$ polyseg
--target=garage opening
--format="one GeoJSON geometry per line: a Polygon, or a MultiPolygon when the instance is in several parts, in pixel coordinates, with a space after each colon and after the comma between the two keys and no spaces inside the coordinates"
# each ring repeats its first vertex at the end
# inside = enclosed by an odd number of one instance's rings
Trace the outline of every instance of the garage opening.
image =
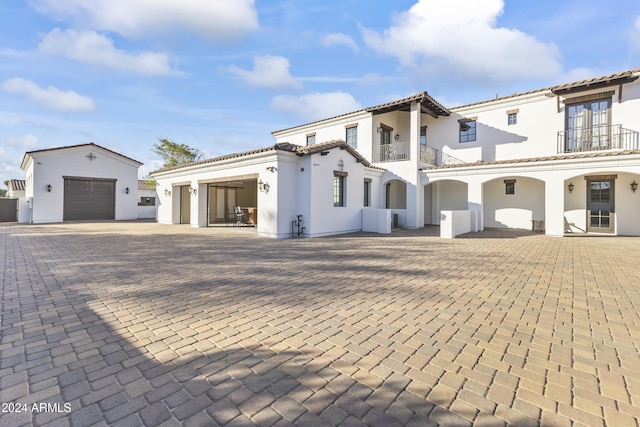
{"type": "Polygon", "coordinates": [[[251,180],[218,182],[209,184],[209,198],[208,221],[208,225],[239,223],[245,225],[257,225],[257,180],[251,180]]]}
{"type": "Polygon", "coordinates": [[[63,220],[111,220],[115,219],[115,179],[86,178],[78,177],[64,177],[64,203],[63,220]]]}

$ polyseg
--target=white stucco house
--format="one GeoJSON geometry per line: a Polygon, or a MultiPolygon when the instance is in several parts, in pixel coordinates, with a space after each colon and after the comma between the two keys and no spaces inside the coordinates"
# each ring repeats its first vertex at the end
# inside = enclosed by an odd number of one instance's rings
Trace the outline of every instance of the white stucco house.
{"type": "Polygon", "coordinates": [[[20,167],[26,174],[24,198],[20,198],[19,213],[19,221],[35,223],[60,222],[71,220],[130,220],[138,218],[138,169],[142,163],[93,143],[32,151],[25,153],[20,167]]]}
{"type": "Polygon", "coordinates": [[[25,180],[19,179],[12,179],[7,182],[7,188],[8,186],[6,197],[9,198],[19,198],[25,196],[25,187],[26,183],[25,180]]]}
{"type": "Polygon", "coordinates": [[[204,227],[226,221],[235,206],[248,207],[255,211],[258,235],[281,238],[299,235],[311,237],[362,230],[389,232],[391,224],[412,229],[441,224],[452,215],[463,214],[469,231],[479,231],[487,227],[537,229],[555,237],[571,233],[601,233],[615,235],[640,235],[640,190],[640,148],[638,138],[640,127],[640,68],[451,108],[443,107],[426,92],[377,106],[274,132],[274,146],[216,158],[151,173],[158,183],[158,222],[204,227]]]}

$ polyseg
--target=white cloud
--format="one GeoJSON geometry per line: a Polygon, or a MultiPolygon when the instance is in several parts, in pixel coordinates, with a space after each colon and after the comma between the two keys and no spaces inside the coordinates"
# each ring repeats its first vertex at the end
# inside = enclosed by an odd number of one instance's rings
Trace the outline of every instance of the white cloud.
{"type": "Polygon", "coordinates": [[[226,67],[228,72],[240,78],[247,83],[253,86],[283,89],[300,89],[302,86],[301,82],[293,77],[289,72],[289,61],[286,57],[266,55],[264,56],[258,56],[254,58],[254,66],[253,70],[247,70],[234,66],[226,67]]]}
{"type": "Polygon", "coordinates": [[[396,57],[403,66],[426,68],[434,71],[506,81],[553,76],[562,72],[559,49],[554,44],[542,42],[516,29],[497,28],[497,19],[503,12],[504,0],[453,0],[446,2],[435,0],[420,0],[407,11],[394,16],[392,26],[382,33],[366,28],[361,28],[365,44],[380,54],[396,57]]]}
{"type": "Polygon", "coordinates": [[[29,134],[20,136],[16,136],[12,135],[7,137],[7,145],[20,148],[21,149],[33,149],[39,147],[40,145],[38,138],[36,136],[29,134]]]}
{"type": "Polygon", "coordinates": [[[314,121],[358,110],[363,107],[355,100],[350,93],[340,92],[319,93],[315,92],[305,94],[300,96],[284,95],[280,95],[273,98],[271,102],[271,107],[279,112],[309,121],[314,121]]]}
{"type": "Polygon", "coordinates": [[[115,48],[111,39],[92,31],[79,32],[74,30],[67,30],[55,29],[45,35],[39,45],[39,50],[49,54],[62,55],[70,59],[100,67],[114,68],[149,75],[167,75],[172,73],[168,60],[168,56],[164,53],[145,52],[141,53],[131,53],[115,48]]]}
{"type": "Polygon", "coordinates": [[[631,44],[632,49],[640,51],[640,16],[638,16],[635,21],[634,23],[634,27],[629,31],[629,33],[631,44]]]}
{"type": "Polygon", "coordinates": [[[232,40],[258,28],[258,17],[253,0],[81,0],[30,0],[30,4],[39,12],[64,22],[72,22],[76,27],[112,31],[127,37],[140,37],[179,32],[192,32],[215,42],[232,40]]]}
{"type": "Polygon", "coordinates": [[[57,111],[65,111],[86,112],[95,110],[94,102],[91,98],[79,94],[73,91],[63,91],[52,86],[45,88],[40,87],[32,81],[20,78],[13,78],[5,81],[0,88],[12,94],[24,94],[39,104],[57,111]]]}
{"type": "Polygon", "coordinates": [[[325,36],[322,40],[322,44],[328,47],[336,45],[341,45],[351,48],[356,54],[359,50],[358,46],[355,42],[351,37],[345,34],[339,33],[333,33],[325,36]]]}

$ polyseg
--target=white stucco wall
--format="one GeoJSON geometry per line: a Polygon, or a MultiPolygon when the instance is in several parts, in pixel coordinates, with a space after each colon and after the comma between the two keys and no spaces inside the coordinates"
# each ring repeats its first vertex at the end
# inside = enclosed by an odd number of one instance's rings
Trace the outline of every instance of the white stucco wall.
{"type": "Polygon", "coordinates": [[[632,191],[630,184],[634,181],[640,184],[640,167],[637,173],[633,174],[629,173],[619,173],[616,181],[615,192],[616,224],[616,234],[627,236],[640,236],[640,190],[632,191]]]}
{"type": "Polygon", "coordinates": [[[527,95],[453,109],[450,117],[441,117],[437,120],[430,117],[426,117],[428,145],[467,162],[505,160],[550,156],[558,154],[558,132],[565,130],[565,99],[604,92],[613,91],[611,111],[611,124],[635,131],[640,131],[637,121],[637,112],[640,107],[640,81],[625,85],[622,90],[622,103],[618,100],[619,86],[577,92],[571,95],[561,96],[558,104],[558,97],[546,90],[527,95]],[[476,141],[463,143],[459,143],[459,119],[477,117],[476,141]],[[509,125],[507,121],[507,111],[517,110],[517,124],[509,125]]]}
{"type": "Polygon", "coordinates": [[[138,219],[156,219],[156,213],[158,202],[158,196],[155,190],[139,189],[138,192],[138,201],[143,197],[151,197],[155,198],[155,202],[156,206],[138,206],[138,219]]]}
{"type": "MultiPolygon", "coordinates": [[[[615,234],[630,236],[640,236],[640,225],[638,221],[638,214],[640,210],[640,189],[633,193],[630,185],[634,180],[640,184],[640,169],[637,173],[610,173],[610,175],[616,175],[614,199],[614,224],[615,234]]],[[[565,217],[568,230],[574,233],[587,233],[587,182],[584,175],[573,177],[565,180],[565,188],[570,181],[574,186],[573,192],[564,194],[565,206],[565,217]]]]}
{"type": "Polygon", "coordinates": [[[357,126],[358,130],[357,147],[358,152],[367,158],[371,158],[372,119],[371,114],[365,111],[360,111],[331,119],[312,123],[286,130],[275,132],[276,143],[281,143],[286,142],[297,145],[306,146],[307,135],[314,134],[316,143],[338,140],[346,141],[346,127],[357,126]]]}
{"type": "Polygon", "coordinates": [[[364,167],[361,163],[357,163],[355,158],[345,150],[333,149],[325,156],[314,154],[309,156],[310,164],[310,208],[312,215],[311,221],[306,231],[311,237],[333,234],[346,233],[362,230],[362,221],[361,212],[363,208],[364,191],[364,167]],[[334,170],[349,173],[345,178],[346,194],[345,206],[335,207],[333,198],[334,184],[334,170]],[[341,169],[338,165],[341,160],[344,165],[341,169]]]}
{"type": "Polygon", "coordinates": [[[81,146],[35,152],[30,155],[32,159],[24,166],[27,176],[26,197],[33,197],[31,221],[35,223],[56,222],[63,222],[64,192],[64,176],[110,179],[115,179],[115,220],[127,220],[136,219],[138,215],[137,205],[138,197],[138,169],[140,164],[94,145],[83,145],[81,146]],[[96,157],[91,161],[87,156],[92,152],[96,157]],[[47,191],[48,184],[52,186],[52,192],[47,191]],[[124,190],[129,187],[129,194],[124,190]]]}
{"type": "Polygon", "coordinates": [[[537,180],[523,177],[507,176],[484,183],[483,194],[483,209],[484,227],[499,228],[532,229],[531,220],[544,220],[545,209],[544,190],[544,182],[537,180]],[[505,179],[515,179],[515,194],[505,194],[505,179]]]}

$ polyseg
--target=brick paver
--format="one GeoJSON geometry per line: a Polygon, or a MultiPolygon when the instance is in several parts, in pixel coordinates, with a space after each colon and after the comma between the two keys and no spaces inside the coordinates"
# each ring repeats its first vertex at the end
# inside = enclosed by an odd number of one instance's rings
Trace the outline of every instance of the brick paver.
{"type": "Polygon", "coordinates": [[[640,426],[640,238],[580,237],[554,238],[526,232],[490,230],[453,240],[438,239],[435,228],[394,232],[389,237],[359,233],[338,237],[279,241],[262,239],[249,229],[196,229],[143,222],[107,222],[42,225],[0,225],[0,273],[2,277],[0,312],[0,426],[180,425],[279,426],[292,425],[482,425],[603,426],[640,426]]]}

